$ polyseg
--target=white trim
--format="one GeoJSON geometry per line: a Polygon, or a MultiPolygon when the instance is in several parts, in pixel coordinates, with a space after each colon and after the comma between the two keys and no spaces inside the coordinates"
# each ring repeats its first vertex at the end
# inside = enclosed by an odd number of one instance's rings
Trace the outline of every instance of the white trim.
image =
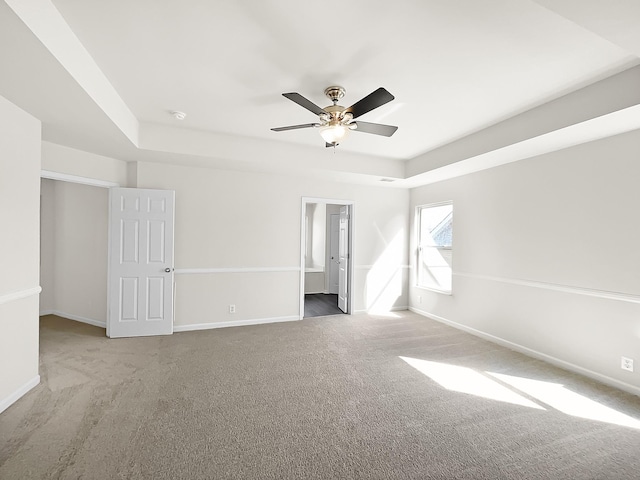
{"type": "Polygon", "coordinates": [[[41,178],[63,181],[106,188],[115,187],[120,187],[119,183],[74,175],[45,170],[41,170],[40,175],[41,178]]]}
{"type": "Polygon", "coordinates": [[[536,288],[586,296],[633,303],[640,303],[640,295],[627,294],[625,293],[591,289],[582,287],[534,281],[516,279],[503,277],[497,277],[485,275],[461,272],[454,272],[453,275],[460,277],[492,281],[509,284],[536,288]]]}
{"type": "Polygon", "coordinates": [[[539,359],[572,372],[580,374],[598,381],[605,384],[636,395],[640,395],[640,388],[624,382],[571,363],[501,338],[475,329],[428,312],[417,309],[413,307],[409,307],[410,311],[448,325],[455,328],[521,353],[531,357],[539,359]]]}
{"type": "Polygon", "coordinates": [[[174,274],[206,274],[229,273],[246,273],[269,272],[287,272],[292,271],[299,272],[301,267],[286,267],[234,267],[212,268],[191,268],[175,269],[174,274]]]}
{"type": "MultiPolygon", "coordinates": [[[[371,269],[375,267],[377,265],[356,265],[355,264],[354,269],[371,269]]],[[[399,264],[399,265],[394,266],[398,269],[410,269],[410,265],[399,264]]]]}
{"type": "Polygon", "coordinates": [[[283,322],[296,321],[300,320],[298,316],[286,316],[284,317],[278,317],[255,319],[250,319],[201,324],[179,325],[174,325],[173,329],[174,333],[180,332],[204,330],[221,328],[243,326],[283,322]]]}
{"type": "Polygon", "coordinates": [[[32,296],[38,294],[42,291],[42,286],[38,286],[27,289],[6,293],[0,295],[0,305],[14,301],[32,296]]]}
{"type": "Polygon", "coordinates": [[[415,288],[432,292],[444,295],[452,296],[452,290],[448,290],[438,289],[434,287],[430,287],[418,285],[414,285],[415,288]]]}
{"type": "Polygon", "coordinates": [[[416,212],[419,212],[420,209],[425,208],[437,207],[439,206],[452,205],[453,207],[453,200],[444,200],[446,201],[434,202],[436,203],[431,203],[416,205],[416,212]]]}
{"type": "Polygon", "coordinates": [[[353,205],[355,201],[351,200],[344,200],[327,198],[313,197],[302,197],[302,201],[305,203],[329,204],[337,205],[341,206],[348,205],[353,205]]]}
{"type": "Polygon", "coordinates": [[[85,317],[67,313],[55,310],[48,310],[40,312],[40,316],[47,315],[55,315],[67,319],[79,322],[106,329],[106,322],[93,319],[85,317]]]}
{"type": "Polygon", "coordinates": [[[40,382],[40,377],[41,376],[37,375],[31,379],[16,390],[0,401],[0,414],[32,389],[37,386],[40,382]]]}
{"type": "MultiPolygon", "coordinates": [[[[363,309],[359,309],[361,310],[355,310],[354,313],[357,314],[361,314],[380,315],[384,315],[384,313],[383,312],[379,313],[373,313],[369,310],[363,309]]],[[[409,306],[398,306],[394,307],[390,307],[389,312],[400,311],[405,311],[409,310],[409,306]]]]}

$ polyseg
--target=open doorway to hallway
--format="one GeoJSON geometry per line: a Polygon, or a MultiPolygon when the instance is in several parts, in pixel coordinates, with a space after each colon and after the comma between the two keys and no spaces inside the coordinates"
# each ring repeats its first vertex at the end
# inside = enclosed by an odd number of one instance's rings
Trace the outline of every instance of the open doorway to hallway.
{"type": "Polygon", "coordinates": [[[352,244],[351,237],[353,202],[324,199],[303,198],[301,233],[301,305],[300,314],[302,318],[351,313],[351,267],[350,263],[352,244]]]}

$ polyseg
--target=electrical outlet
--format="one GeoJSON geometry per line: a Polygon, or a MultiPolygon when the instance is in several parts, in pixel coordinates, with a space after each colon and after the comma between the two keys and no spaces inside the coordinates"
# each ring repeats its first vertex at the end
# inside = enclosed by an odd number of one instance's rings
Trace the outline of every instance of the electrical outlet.
{"type": "Polygon", "coordinates": [[[422,296],[418,296],[418,303],[422,303],[422,296]]]}
{"type": "Polygon", "coordinates": [[[229,313],[232,314],[236,313],[236,306],[234,304],[230,304],[232,305],[229,305],[229,313]]]}
{"type": "Polygon", "coordinates": [[[621,356],[621,368],[628,371],[633,372],[634,368],[633,367],[634,360],[623,356],[622,358],[621,356]]]}

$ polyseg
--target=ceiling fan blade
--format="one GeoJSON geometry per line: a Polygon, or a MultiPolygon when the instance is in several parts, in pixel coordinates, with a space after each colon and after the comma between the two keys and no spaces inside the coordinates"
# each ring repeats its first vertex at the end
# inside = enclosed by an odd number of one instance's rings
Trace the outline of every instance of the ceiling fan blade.
{"type": "Polygon", "coordinates": [[[308,124],[304,124],[289,126],[273,128],[271,128],[271,130],[277,132],[290,130],[315,127],[321,125],[317,123],[310,123],[308,124]]]}
{"type": "Polygon", "coordinates": [[[393,100],[395,97],[382,87],[381,87],[346,109],[346,112],[351,112],[354,119],[393,100]]]}
{"type": "Polygon", "coordinates": [[[388,137],[392,136],[398,128],[397,126],[393,126],[381,124],[358,121],[354,122],[357,126],[355,130],[356,132],[360,132],[373,134],[380,135],[388,137]]]}
{"type": "Polygon", "coordinates": [[[298,93],[293,92],[291,93],[283,93],[282,95],[306,109],[317,115],[320,115],[327,112],[320,107],[304,97],[298,93]]]}

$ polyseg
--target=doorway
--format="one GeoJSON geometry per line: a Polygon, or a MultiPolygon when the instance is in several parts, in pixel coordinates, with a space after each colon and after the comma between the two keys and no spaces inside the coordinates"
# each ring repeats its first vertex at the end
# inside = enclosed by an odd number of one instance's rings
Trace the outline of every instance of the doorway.
{"type": "Polygon", "coordinates": [[[39,308],[41,316],[51,314],[103,328],[106,328],[107,298],[107,242],[108,220],[108,185],[77,181],[69,175],[59,177],[47,172],[41,178],[40,237],[40,284],[42,288],[39,308]]]}
{"type": "Polygon", "coordinates": [[[301,235],[300,317],[305,318],[341,314],[350,314],[352,310],[352,267],[351,263],[353,243],[352,236],[354,203],[351,201],[302,197],[301,235]]]}

